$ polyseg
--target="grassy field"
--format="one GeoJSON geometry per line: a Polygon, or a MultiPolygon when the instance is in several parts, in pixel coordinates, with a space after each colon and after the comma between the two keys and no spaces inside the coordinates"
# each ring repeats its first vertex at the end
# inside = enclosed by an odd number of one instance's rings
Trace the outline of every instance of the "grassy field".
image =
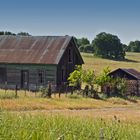
{"type": "MultiPolygon", "coordinates": [[[[18,96],[19,97],[15,98],[15,91],[7,90],[8,91],[0,90],[0,140],[97,140],[103,135],[104,139],[109,140],[140,140],[140,102],[139,98],[131,98],[128,100],[120,98],[110,98],[108,99],[104,98],[101,100],[97,100],[89,98],[84,98],[80,95],[75,94],[73,95],[67,95],[63,94],[60,99],[58,94],[53,95],[51,99],[45,98],[41,98],[41,93],[35,93],[22,91],[18,91],[18,96]]],[[[91,54],[86,54],[82,54],[85,64],[83,65],[84,69],[94,69],[97,74],[105,67],[109,66],[113,70],[120,67],[123,68],[134,68],[140,71],[140,55],[137,53],[127,53],[126,58],[128,59],[125,61],[115,61],[103,59],[95,57],[91,54]]]]}
{"type": "Polygon", "coordinates": [[[83,58],[85,63],[83,66],[84,69],[91,69],[95,70],[95,71],[97,74],[102,71],[102,69],[108,66],[112,69],[110,70],[113,70],[119,68],[133,68],[139,71],[140,71],[140,53],[126,53],[126,60],[124,61],[117,61],[105,59],[100,58],[92,56],[94,55],[92,54],[82,53],[83,58]]]}
{"type": "MultiPolygon", "coordinates": [[[[41,93],[35,93],[37,94],[30,92],[26,92],[26,96],[24,92],[25,91],[18,91],[18,96],[19,97],[15,98],[15,92],[11,90],[6,91],[6,94],[4,90],[0,90],[0,109],[6,111],[4,110],[11,111],[27,111],[40,110],[44,110],[61,109],[59,110],[66,109],[72,109],[70,110],[76,109],[80,110],[81,109],[98,109],[103,108],[122,107],[130,107],[135,106],[136,103],[123,99],[119,98],[113,98],[101,100],[98,100],[90,98],[84,98],[80,95],[77,95],[76,93],[73,95],[67,95],[67,96],[64,94],[59,98],[58,94],[53,94],[51,99],[47,98],[43,98],[41,97],[41,93]]],[[[140,103],[138,99],[137,104],[139,104],[140,103]]]]}
{"type": "Polygon", "coordinates": [[[89,118],[78,118],[74,117],[54,116],[46,116],[46,117],[42,114],[37,115],[23,114],[17,114],[1,113],[0,126],[0,139],[3,140],[100,140],[98,139],[104,140],[102,139],[109,140],[139,140],[140,136],[140,122],[131,122],[127,123],[121,122],[118,118],[114,116],[114,119],[108,121],[103,119],[98,119],[94,120],[89,118]]]}
{"type": "Polygon", "coordinates": [[[139,140],[140,136],[140,101],[136,97],[135,102],[119,98],[111,98],[103,100],[97,100],[89,98],[84,98],[77,94],[67,96],[63,95],[59,98],[57,94],[50,99],[40,97],[40,93],[36,93],[38,94],[27,92],[25,97],[24,91],[19,92],[17,98],[14,98],[15,94],[13,91],[9,91],[5,94],[3,90],[0,91],[1,98],[0,103],[0,140],[66,140],[98,140],[102,135],[104,139],[121,140],[139,140]]]}

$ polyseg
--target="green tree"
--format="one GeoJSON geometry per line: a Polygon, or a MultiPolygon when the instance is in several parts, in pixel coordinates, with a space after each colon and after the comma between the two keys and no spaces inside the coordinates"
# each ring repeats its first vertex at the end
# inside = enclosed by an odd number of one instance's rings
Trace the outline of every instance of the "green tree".
{"type": "Polygon", "coordinates": [[[89,85],[91,86],[96,83],[96,79],[95,72],[94,71],[89,69],[90,70],[84,71],[83,72],[83,77],[82,75],[83,79],[83,83],[84,82],[89,85]]]}
{"type": "Polygon", "coordinates": [[[128,51],[131,52],[140,52],[140,41],[136,40],[137,41],[130,41],[129,45],[128,46],[128,51]]]}
{"type": "Polygon", "coordinates": [[[84,38],[78,39],[77,38],[77,43],[79,47],[79,50],[82,52],[93,53],[94,50],[92,45],[91,45],[89,40],[88,39],[83,37],[84,38]]]}
{"type": "Polygon", "coordinates": [[[17,34],[7,31],[0,31],[0,35],[15,35],[17,34]]]}
{"type": "Polygon", "coordinates": [[[83,71],[82,66],[78,65],[75,67],[75,69],[70,75],[68,78],[69,84],[71,86],[76,86],[80,84],[81,86],[82,83],[86,83],[86,84],[91,86],[92,85],[96,82],[95,81],[96,77],[94,71],[89,69],[90,70],[84,70],[83,71]]]}
{"type": "Polygon", "coordinates": [[[92,53],[94,52],[94,50],[92,46],[93,45],[88,44],[86,45],[84,45],[83,48],[83,52],[92,53]]]}
{"type": "Polygon", "coordinates": [[[25,32],[20,32],[16,35],[25,36],[31,36],[29,33],[25,32]]]}
{"type": "Polygon", "coordinates": [[[78,65],[74,68],[76,69],[71,73],[70,74],[69,78],[68,76],[69,85],[75,87],[80,86],[82,84],[82,80],[83,76],[82,78],[83,74],[83,71],[82,66],[78,65]]]}
{"type": "Polygon", "coordinates": [[[128,45],[124,44],[122,44],[123,49],[126,53],[127,52],[129,48],[128,45]]]}
{"type": "Polygon", "coordinates": [[[92,42],[92,44],[94,48],[94,53],[97,57],[98,56],[105,58],[118,59],[116,60],[120,59],[124,59],[125,55],[125,50],[124,52],[123,47],[122,43],[121,43],[119,38],[115,35],[114,35],[107,33],[103,32],[99,34],[98,34],[92,42]]]}
{"type": "Polygon", "coordinates": [[[4,35],[4,31],[0,31],[0,35],[4,35]]]}
{"type": "Polygon", "coordinates": [[[3,35],[15,35],[17,34],[7,31],[3,33],[5,34],[3,35]]]}
{"type": "Polygon", "coordinates": [[[82,37],[84,38],[77,39],[77,43],[79,47],[82,46],[89,44],[90,44],[90,41],[86,38],[82,37]]]}
{"type": "Polygon", "coordinates": [[[85,50],[84,46],[80,46],[79,49],[80,52],[84,52],[85,50]]]}
{"type": "Polygon", "coordinates": [[[102,87],[104,85],[109,82],[111,82],[111,78],[112,79],[108,74],[112,71],[111,70],[109,67],[105,67],[107,68],[104,68],[102,72],[100,72],[102,73],[98,75],[96,79],[96,84],[102,87]]]}

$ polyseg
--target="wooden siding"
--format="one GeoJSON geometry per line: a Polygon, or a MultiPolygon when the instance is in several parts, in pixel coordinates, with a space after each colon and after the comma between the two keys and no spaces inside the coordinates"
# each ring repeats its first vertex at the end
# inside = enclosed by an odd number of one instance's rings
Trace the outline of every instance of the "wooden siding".
{"type": "MultiPolygon", "coordinates": [[[[135,96],[133,95],[140,96],[140,83],[139,76],[139,72],[135,71],[137,70],[131,69],[122,69],[120,68],[116,70],[110,73],[109,72],[109,76],[111,76],[113,78],[120,78],[125,79],[126,83],[126,88],[125,95],[130,95],[135,96]]],[[[109,85],[105,86],[107,85],[104,86],[104,90],[105,92],[108,86],[109,88],[109,85]]]]}
{"type": "Polygon", "coordinates": [[[126,83],[127,85],[125,93],[126,92],[125,94],[128,95],[134,95],[132,96],[136,95],[140,95],[138,93],[138,85],[137,80],[127,80],[126,83]]]}
{"type": "Polygon", "coordinates": [[[74,45],[75,45],[73,41],[71,41],[66,50],[63,56],[62,57],[62,58],[58,66],[57,67],[57,84],[58,86],[64,84],[62,83],[67,82],[67,78],[68,78],[70,73],[73,72],[73,71],[75,67],[75,65],[81,65],[84,63],[82,62],[81,61],[77,53],[77,51],[74,45]],[[64,77],[64,79],[62,79],[63,75],[62,77],[62,70],[65,70],[63,71],[64,77]],[[71,56],[71,60],[70,62],[69,55],[71,55],[70,58],[71,56]],[[68,52],[71,51],[71,53],[68,52]]]}
{"type": "Polygon", "coordinates": [[[7,84],[7,88],[14,89],[15,89],[15,86],[18,85],[18,88],[21,88],[21,71],[26,70],[29,72],[28,86],[27,88],[31,90],[35,90],[40,88],[42,86],[47,86],[48,82],[48,81],[52,82],[52,83],[55,87],[56,83],[56,65],[25,65],[11,64],[13,65],[9,64],[5,65],[1,64],[0,66],[1,68],[5,68],[6,70],[6,79],[5,83],[1,84],[0,85],[1,88],[4,88],[6,82],[7,84]],[[43,83],[39,83],[38,80],[38,73],[39,71],[43,71],[43,83]]]}

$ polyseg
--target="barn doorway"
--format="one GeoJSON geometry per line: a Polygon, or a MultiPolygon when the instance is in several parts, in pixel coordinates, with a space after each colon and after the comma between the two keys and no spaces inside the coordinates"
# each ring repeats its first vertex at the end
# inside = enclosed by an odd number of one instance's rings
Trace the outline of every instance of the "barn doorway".
{"type": "Polygon", "coordinates": [[[6,73],[6,68],[0,68],[0,83],[5,83],[6,81],[6,76],[7,78],[6,73]]]}
{"type": "Polygon", "coordinates": [[[21,88],[23,89],[27,89],[29,84],[29,71],[27,70],[22,70],[21,73],[21,88]]]}

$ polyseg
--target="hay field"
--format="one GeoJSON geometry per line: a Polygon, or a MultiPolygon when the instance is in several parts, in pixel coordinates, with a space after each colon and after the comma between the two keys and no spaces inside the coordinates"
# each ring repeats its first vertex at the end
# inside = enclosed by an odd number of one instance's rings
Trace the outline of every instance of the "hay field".
{"type": "Polygon", "coordinates": [[[140,53],[133,53],[127,52],[126,55],[126,60],[124,61],[117,61],[106,59],[104,59],[93,56],[93,54],[83,53],[82,52],[82,56],[84,60],[85,64],[83,66],[84,69],[91,69],[95,70],[95,71],[97,74],[101,72],[103,68],[107,67],[108,65],[112,71],[113,70],[119,68],[133,68],[139,71],[140,71],[140,53]]]}

